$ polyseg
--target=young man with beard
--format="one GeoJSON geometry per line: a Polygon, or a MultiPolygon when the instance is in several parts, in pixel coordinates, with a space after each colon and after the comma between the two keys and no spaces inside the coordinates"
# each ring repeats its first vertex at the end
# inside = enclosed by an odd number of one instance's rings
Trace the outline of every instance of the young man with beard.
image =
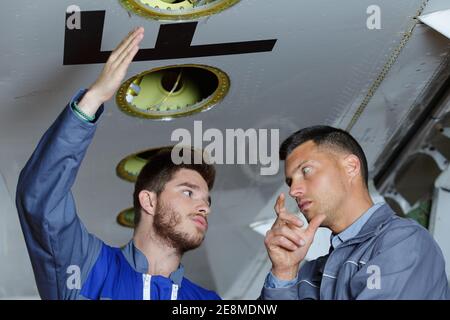
{"type": "Polygon", "coordinates": [[[285,161],[285,174],[290,196],[294,198],[309,223],[308,228],[302,228],[302,221],[286,210],[284,193],[280,195],[275,206],[277,219],[266,235],[265,243],[273,268],[267,277],[261,296],[264,299],[449,299],[449,290],[442,252],[427,230],[413,220],[399,218],[386,203],[373,203],[368,190],[368,166],[363,150],[354,138],[343,130],[325,126],[316,126],[303,129],[290,136],[280,147],[280,158],[285,161]],[[320,225],[332,231],[330,250],[328,254],[311,261],[306,261],[301,265],[313,241],[315,233],[320,225]]]}
{"type": "MultiPolygon", "coordinates": [[[[214,183],[215,169],[206,163],[175,165],[172,161],[170,149],[163,150],[152,158],[142,170],[135,185],[134,202],[136,217],[136,228],[132,239],[123,249],[110,247],[88,232],[77,216],[74,200],[70,190],[74,182],[82,160],[93,138],[98,120],[103,111],[103,104],[113,96],[123,80],[144,36],[143,27],[131,32],[111,55],[97,81],[88,89],[77,94],[46,133],[20,175],[17,189],[16,204],[40,295],[44,299],[130,299],[147,300],[170,299],[174,300],[201,299],[219,299],[218,294],[195,285],[183,276],[183,268],[180,263],[183,253],[198,247],[203,241],[207,228],[207,217],[210,212],[210,201],[209,192],[214,183]]],[[[191,152],[189,148],[181,152],[191,152]]]]}

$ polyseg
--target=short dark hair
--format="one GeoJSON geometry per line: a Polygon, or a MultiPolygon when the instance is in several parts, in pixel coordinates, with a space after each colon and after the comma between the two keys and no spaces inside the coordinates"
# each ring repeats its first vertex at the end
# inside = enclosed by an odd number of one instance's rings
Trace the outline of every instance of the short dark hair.
{"type": "Polygon", "coordinates": [[[361,172],[366,188],[368,185],[368,166],[366,157],[362,148],[358,142],[347,132],[341,129],[328,126],[312,126],[300,130],[294,133],[283,142],[280,148],[279,155],[281,160],[285,160],[293,150],[305,142],[312,141],[318,146],[327,146],[334,147],[343,151],[346,151],[358,157],[361,164],[361,172]]]}
{"type": "Polygon", "coordinates": [[[193,170],[199,173],[207,183],[209,190],[213,188],[215,177],[215,170],[214,166],[205,162],[203,157],[200,164],[196,164],[194,160],[194,152],[198,152],[193,149],[189,149],[184,147],[178,150],[180,156],[183,157],[183,153],[187,150],[190,151],[190,162],[188,163],[175,164],[172,160],[171,154],[173,147],[167,147],[162,149],[153,156],[152,156],[140,172],[136,180],[134,193],[133,195],[135,216],[134,217],[134,224],[136,228],[140,221],[142,208],[139,199],[139,193],[143,190],[147,190],[155,192],[158,197],[164,189],[167,182],[169,182],[178,171],[182,169],[186,169],[193,170]]]}

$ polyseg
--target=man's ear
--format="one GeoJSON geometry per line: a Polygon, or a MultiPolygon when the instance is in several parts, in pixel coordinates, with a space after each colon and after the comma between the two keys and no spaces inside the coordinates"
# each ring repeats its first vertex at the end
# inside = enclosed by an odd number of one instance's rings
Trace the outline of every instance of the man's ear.
{"type": "Polygon", "coordinates": [[[359,159],[356,155],[352,154],[348,155],[343,159],[344,163],[344,169],[347,175],[350,179],[350,181],[354,181],[354,179],[360,175],[361,169],[361,164],[359,159]]]}
{"type": "Polygon", "coordinates": [[[157,201],[157,197],[156,193],[148,190],[141,190],[139,193],[139,201],[144,213],[148,214],[153,216],[155,214],[157,201]]]}

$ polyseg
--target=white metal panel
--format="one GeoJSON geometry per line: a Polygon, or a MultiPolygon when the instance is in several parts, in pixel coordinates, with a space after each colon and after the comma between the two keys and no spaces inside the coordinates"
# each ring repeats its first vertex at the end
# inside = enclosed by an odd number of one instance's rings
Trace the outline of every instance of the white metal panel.
{"type": "MultiPolygon", "coordinates": [[[[375,162],[385,146],[399,129],[401,124],[414,117],[414,109],[420,102],[419,97],[428,90],[435,73],[448,58],[450,43],[446,38],[424,25],[417,25],[409,41],[395,63],[361,115],[351,132],[359,141],[366,153],[369,164],[369,172],[373,167],[375,162]]],[[[350,120],[349,116],[340,120],[339,124],[344,127],[350,120]]]]}
{"type": "Polygon", "coordinates": [[[446,9],[448,10],[444,10],[431,13],[425,15],[419,16],[419,20],[426,24],[437,31],[441,33],[445,36],[450,39],[450,9],[446,9]]]}

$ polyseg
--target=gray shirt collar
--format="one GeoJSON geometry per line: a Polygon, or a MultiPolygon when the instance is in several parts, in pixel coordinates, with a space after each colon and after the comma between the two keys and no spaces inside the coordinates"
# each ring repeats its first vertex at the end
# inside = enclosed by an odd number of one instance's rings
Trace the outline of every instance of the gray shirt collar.
{"type": "Polygon", "coordinates": [[[371,207],[360,217],[352,224],[339,234],[335,235],[332,234],[330,240],[331,246],[335,249],[341,244],[348,240],[357,236],[363,227],[377,209],[381,207],[385,202],[381,202],[375,204],[371,207]]]}

